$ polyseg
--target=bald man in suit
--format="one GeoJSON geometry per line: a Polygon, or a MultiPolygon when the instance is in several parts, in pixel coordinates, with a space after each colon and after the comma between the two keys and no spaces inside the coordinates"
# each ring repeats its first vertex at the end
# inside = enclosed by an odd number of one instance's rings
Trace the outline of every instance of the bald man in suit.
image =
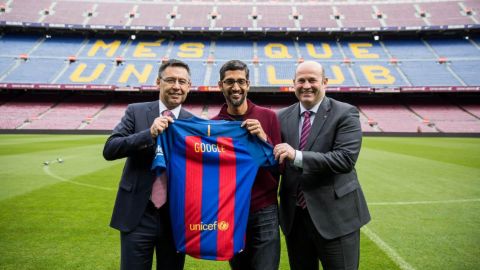
{"type": "Polygon", "coordinates": [[[285,164],[280,187],[280,224],[286,238],[290,267],[294,270],[318,270],[320,261],[324,270],[349,269],[358,269],[360,249],[360,228],[371,219],[366,202],[355,171],[355,164],[360,152],[362,137],[358,111],[354,106],[334,100],[325,96],[325,90],[328,80],[321,65],[313,61],[307,61],[298,65],[293,82],[298,102],[279,111],[278,116],[281,125],[282,143],[275,146],[274,153],[279,162],[285,164]]]}

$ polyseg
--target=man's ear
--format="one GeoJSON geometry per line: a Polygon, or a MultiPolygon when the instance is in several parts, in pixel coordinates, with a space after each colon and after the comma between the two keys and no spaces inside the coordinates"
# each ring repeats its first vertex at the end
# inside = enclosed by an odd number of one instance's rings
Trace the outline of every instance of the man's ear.
{"type": "Polygon", "coordinates": [[[328,79],[326,76],[323,80],[323,84],[326,85],[328,84],[328,79]]]}
{"type": "Polygon", "coordinates": [[[156,83],[157,87],[160,83],[160,79],[162,78],[158,77],[157,76],[156,83]]]}

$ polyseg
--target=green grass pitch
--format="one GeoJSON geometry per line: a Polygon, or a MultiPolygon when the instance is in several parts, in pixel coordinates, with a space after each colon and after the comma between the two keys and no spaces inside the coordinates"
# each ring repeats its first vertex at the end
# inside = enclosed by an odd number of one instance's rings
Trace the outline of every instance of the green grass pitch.
{"type": "MultiPolygon", "coordinates": [[[[357,169],[372,215],[372,221],[362,230],[361,255],[361,269],[480,269],[480,138],[395,138],[365,137],[357,169]]],[[[80,135],[0,135],[0,269],[119,269],[119,233],[108,226],[119,179],[124,161],[105,162],[101,154],[106,136],[80,135]],[[57,158],[64,159],[63,163],[58,163],[57,158]]],[[[187,258],[185,269],[228,269],[226,262],[214,262],[187,258]]],[[[282,241],[281,269],[288,269],[288,258],[282,241]]]]}

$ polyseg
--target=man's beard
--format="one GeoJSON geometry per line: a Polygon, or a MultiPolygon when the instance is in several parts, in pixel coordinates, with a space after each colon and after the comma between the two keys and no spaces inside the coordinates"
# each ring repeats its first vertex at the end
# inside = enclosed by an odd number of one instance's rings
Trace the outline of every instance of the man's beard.
{"type": "Polygon", "coordinates": [[[241,106],[244,102],[246,98],[246,94],[245,96],[244,92],[239,100],[231,98],[232,97],[230,96],[234,94],[229,94],[227,97],[227,100],[228,98],[230,104],[235,107],[241,106]]]}

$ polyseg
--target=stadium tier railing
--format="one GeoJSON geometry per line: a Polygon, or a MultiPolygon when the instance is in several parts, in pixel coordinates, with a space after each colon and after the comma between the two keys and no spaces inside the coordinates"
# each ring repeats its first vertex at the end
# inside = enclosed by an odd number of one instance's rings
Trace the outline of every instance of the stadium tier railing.
{"type": "MultiPolygon", "coordinates": [[[[68,90],[91,91],[105,91],[134,92],[154,92],[158,91],[158,87],[151,85],[144,85],[136,87],[130,87],[111,85],[85,84],[52,84],[30,83],[0,83],[0,89],[33,90],[68,90]]],[[[480,86],[416,86],[394,87],[382,87],[378,88],[374,87],[369,87],[344,86],[340,87],[327,87],[327,92],[338,93],[399,93],[403,92],[408,93],[462,92],[480,92],[480,86]]],[[[265,86],[263,87],[251,87],[250,92],[294,92],[293,88],[290,86],[265,86]]],[[[218,86],[192,86],[189,91],[208,92],[220,92],[218,86]]]]}

